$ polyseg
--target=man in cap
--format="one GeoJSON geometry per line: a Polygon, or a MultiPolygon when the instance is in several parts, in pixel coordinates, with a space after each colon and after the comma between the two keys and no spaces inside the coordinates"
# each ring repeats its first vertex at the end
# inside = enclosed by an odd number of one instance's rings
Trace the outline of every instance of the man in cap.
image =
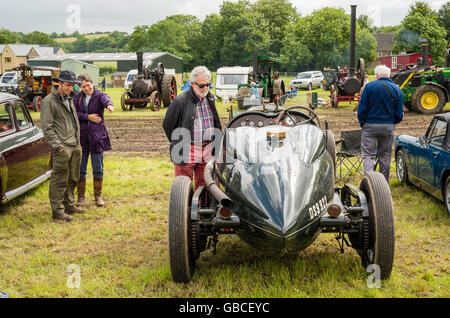
{"type": "Polygon", "coordinates": [[[75,205],[75,199],[74,190],[79,179],[81,158],[82,152],[79,139],[80,135],[80,128],[76,110],[72,101],[74,84],[80,84],[73,72],[65,70],[60,73],[59,78],[53,79],[60,84],[53,87],[51,93],[44,98],[41,105],[41,111],[40,115],[41,125],[45,139],[51,149],[53,157],[52,174],[51,174],[49,190],[49,198],[54,220],[71,221],[72,217],[68,214],[77,213],[83,213],[87,211],[80,208],[75,205]]]}

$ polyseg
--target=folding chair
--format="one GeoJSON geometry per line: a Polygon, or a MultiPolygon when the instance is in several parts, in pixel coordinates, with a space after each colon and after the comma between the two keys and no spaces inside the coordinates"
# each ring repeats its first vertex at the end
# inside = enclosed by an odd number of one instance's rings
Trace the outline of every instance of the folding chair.
{"type": "Polygon", "coordinates": [[[336,169],[339,173],[338,174],[338,180],[349,175],[354,171],[362,176],[365,174],[362,167],[363,159],[361,155],[361,130],[351,130],[349,131],[342,131],[340,139],[336,140],[336,146],[340,145],[339,149],[336,153],[336,169]],[[342,176],[342,165],[347,169],[347,171],[344,176],[342,176]]]}

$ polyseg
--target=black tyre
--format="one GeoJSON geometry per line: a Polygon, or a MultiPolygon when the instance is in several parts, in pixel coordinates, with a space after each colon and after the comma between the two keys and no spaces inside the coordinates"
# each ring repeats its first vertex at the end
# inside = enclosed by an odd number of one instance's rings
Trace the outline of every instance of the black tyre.
{"type": "Polygon", "coordinates": [[[409,183],[408,174],[405,155],[401,149],[397,152],[396,157],[396,175],[399,181],[403,183],[409,183]]]}
{"type": "Polygon", "coordinates": [[[413,94],[411,98],[411,105],[414,110],[420,113],[427,114],[432,114],[440,112],[444,106],[446,102],[445,94],[441,89],[435,86],[431,85],[424,85],[417,88],[413,94]]]}
{"type": "Polygon", "coordinates": [[[192,234],[190,214],[191,202],[193,194],[193,190],[192,183],[189,177],[183,176],[179,176],[174,179],[170,190],[169,201],[168,230],[169,242],[169,252],[170,268],[174,282],[188,282],[191,280],[195,270],[195,256],[192,250],[192,234]]]}
{"type": "Polygon", "coordinates": [[[394,224],[393,207],[391,193],[387,182],[383,175],[377,172],[369,172],[363,178],[360,185],[360,189],[365,193],[367,200],[369,212],[369,220],[364,220],[362,234],[365,241],[365,246],[363,250],[359,251],[363,265],[366,267],[371,264],[375,264],[379,266],[381,279],[385,279],[389,278],[393,267],[395,243],[394,224]]]}
{"type": "Polygon", "coordinates": [[[164,107],[168,108],[170,104],[177,96],[177,91],[176,80],[174,75],[164,75],[162,81],[161,87],[161,91],[162,99],[164,107]]]}
{"type": "Polygon", "coordinates": [[[443,198],[447,213],[450,218],[450,177],[447,177],[444,188],[443,198]]]}

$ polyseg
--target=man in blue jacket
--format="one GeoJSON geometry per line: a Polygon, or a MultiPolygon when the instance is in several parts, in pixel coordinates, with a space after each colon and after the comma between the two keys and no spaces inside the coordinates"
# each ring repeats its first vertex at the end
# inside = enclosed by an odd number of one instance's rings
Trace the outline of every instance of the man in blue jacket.
{"type": "Polygon", "coordinates": [[[400,122],[403,118],[403,95],[401,89],[394,84],[390,78],[390,69],[384,65],[380,65],[375,68],[376,81],[369,82],[365,87],[358,106],[358,119],[362,129],[361,142],[361,151],[363,159],[363,165],[365,173],[373,171],[375,157],[378,157],[381,172],[389,183],[390,164],[392,152],[392,146],[394,135],[394,125],[400,122]]]}

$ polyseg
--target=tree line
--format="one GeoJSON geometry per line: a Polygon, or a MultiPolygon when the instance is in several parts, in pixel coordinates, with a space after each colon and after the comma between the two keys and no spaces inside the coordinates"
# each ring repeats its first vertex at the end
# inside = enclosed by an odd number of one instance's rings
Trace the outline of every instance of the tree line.
{"type": "MultiPolygon", "coordinates": [[[[13,32],[5,29],[0,29],[0,43],[16,43],[45,44],[62,47],[67,53],[102,52],[131,52],[140,50],[150,52],[168,52],[183,58],[185,69],[188,70],[197,65],[205,65],[214,70],[222,66],[244,65],[254,50],[259,54],[280,58],[282,62],[279,68],[283,71],[299,71],[348,64],[349,54],[350,16],[341,8],[325,7],[303,17],[288,0],[260,0],[253,2],[246,0],[239,0],[235,2],[225,1],[220,5],[219,12],[207,15],[203,21],[192,15],[172,15],[153,24],[136,26],[131,34],[115,31],[99,37],[89,37],[76,31],[70,35],[53,33],[49,35],[38,31],[27,34],[13,32]],[[57,43],[55,38],[76,37],[72,43],[57,43]]],[[[367,65],[376,59],[376,40],[373,33],[395,33],[393,53],[408,51],[420,52],[420,41],[424,39],[429,42],[429,51],[437,65],[443,64],[443,54],[449,40],[450,30],[450,2],[446,2],[438,11],[433,11],[427,2],[415,1],[410,8],[399,26],[375,27],[371,18],[361,14],[356,21],[356,58],[364,58],[367,65]]]]}

